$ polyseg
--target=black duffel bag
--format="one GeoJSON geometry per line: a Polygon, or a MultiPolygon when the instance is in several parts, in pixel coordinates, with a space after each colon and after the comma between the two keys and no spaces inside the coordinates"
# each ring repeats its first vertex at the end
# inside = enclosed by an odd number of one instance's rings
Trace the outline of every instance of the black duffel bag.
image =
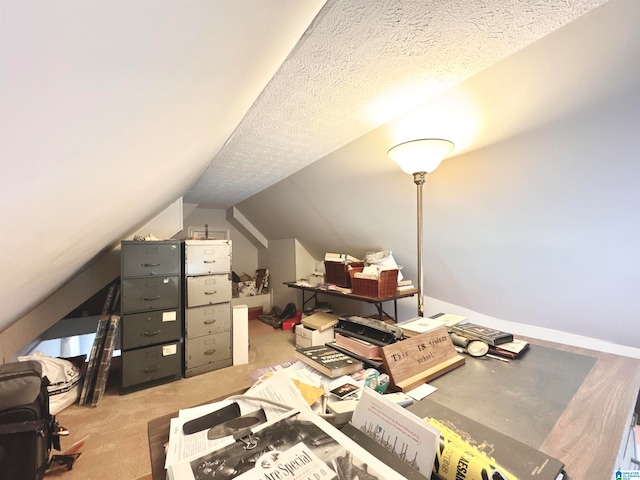
{"type": "Polygon", "coordinates": [[[49,410],[48,378],[42,376],[42,365],[36,361],[24,361],[0,365],[0,480],[26,480],[39,479],[43,477],[49,463],[49,457],[52,447],[60,451],[59,435],[61,430],[49,410]]]}

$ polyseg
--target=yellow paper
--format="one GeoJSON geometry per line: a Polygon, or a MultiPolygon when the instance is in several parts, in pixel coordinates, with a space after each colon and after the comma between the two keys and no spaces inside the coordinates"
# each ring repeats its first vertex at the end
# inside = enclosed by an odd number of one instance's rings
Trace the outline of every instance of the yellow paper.
{"type": "Polygon", "coordinates": [[[324,393],[323,389],[306,384],[294,378],[293,381],[296,386],[300,391],[303,397],[308,404],[310,406],[318,400],[324,393]]]}

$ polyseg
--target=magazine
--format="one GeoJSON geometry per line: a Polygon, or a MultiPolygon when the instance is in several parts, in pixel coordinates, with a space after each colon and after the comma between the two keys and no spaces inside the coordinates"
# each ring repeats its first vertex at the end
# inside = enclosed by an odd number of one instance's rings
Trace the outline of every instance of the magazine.
{"type": "Polygon", "coordinates": [[[396,470],[411,478],[430,478],[432,472],[440,437],[439,430],[390,400],[369,388],[365,388],[352,416],[350,423],[343,429],[345,433],[396,470]]]}
{"type": "Polygon", "coordinates": [[[213,450],[197,457],[171,465],[167,471],[169,480],[207,480],[211,479],[272,480],[333,480],[388,480],[405,479],[325,420],[308,410],[293,410],[273,420],[236,436],[237,440],[230,444],[213,450]]]}

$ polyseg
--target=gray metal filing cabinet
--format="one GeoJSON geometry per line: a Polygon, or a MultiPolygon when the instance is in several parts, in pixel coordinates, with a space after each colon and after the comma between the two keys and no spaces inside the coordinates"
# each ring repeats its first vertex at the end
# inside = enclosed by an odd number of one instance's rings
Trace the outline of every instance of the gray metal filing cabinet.
{"type": "Polygon", "coordinates": [[[232,330],[231,307],[232,289],[231,272],[232,244],[230,240],[185,240],[184,244],[185,282],[185,376],[189,377],[232,365],[232,330]]]}
{"type": "Polygon", "coordinates": [[[182,378],[183,360],[183,347],[182,342],[183,328],[181,280],[182,276],[182,255],[180,241],[122,241],[121,246],[121,317],[122,373],[121,388],[122,394],[182,378]]]}

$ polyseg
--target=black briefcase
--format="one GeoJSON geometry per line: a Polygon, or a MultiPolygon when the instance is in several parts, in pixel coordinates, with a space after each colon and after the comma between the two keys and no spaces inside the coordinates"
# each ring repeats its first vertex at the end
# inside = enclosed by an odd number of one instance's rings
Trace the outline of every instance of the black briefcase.
{"type": "Polygon", "coordinates": [[[59,449],[59,427],[49,409],[48,379],[42,376],[42,367],[38,361],[25,361],[0,365],[0,480],[29,480],[42,478],[48,465],[51,448],[59,449]]]}

